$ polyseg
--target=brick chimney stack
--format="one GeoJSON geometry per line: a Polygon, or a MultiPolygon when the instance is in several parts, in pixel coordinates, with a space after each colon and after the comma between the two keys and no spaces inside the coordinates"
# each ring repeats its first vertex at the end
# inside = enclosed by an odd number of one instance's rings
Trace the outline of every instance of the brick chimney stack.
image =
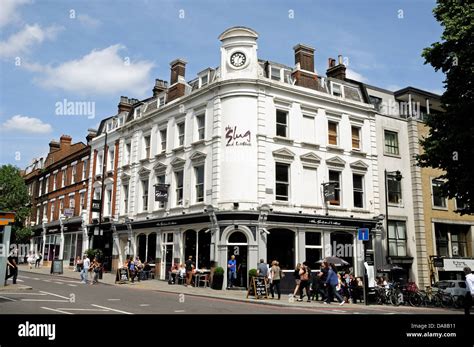
{"type": "Polygon", "coordinates": [[[155,85],[153,89],[153,97],[157,97],[157,96],[168,88],[168,84],[166,81],[158,79],[155,80],[155,85]]]}
{"type": "Polygon", "coordinates": [[[316,90],[320,90],[322,89],[317,75],[315,71],[314,55],[315,49],[309,46],[301,44],[297,44],[293,49],[294,49],[296,67],[294,72],[292,73],[292,77],[295,81],[295,85],[304,87],[316,90]]]}
{"type": "Polygon", "coordinates": [[[187,62],[182,59],[176,59],[170,63],[171,71],[170,83],[170,87],[168,90],[168,94],[167,98],[168,102],[178,98],[185,95],[185,88],[186,84],[185,77],[185,67],[187,62]]]}
{"type": "Polygon", "coordinates": [[[60,138],[60,147],[61,149],[65,149],[71,146],[72,138],[71,136],[67,135],[62,135],[60,138]]]}
{"type": "Polygon", "coordinates": [[[345,80],[346,76],[346,68],[344,64],[343,63],[342,55],[338,55],[338,63],[336,66],[336,60],[332,58],[328,58],[328,68],[326,72],[327,77],[329,77],[341,80],[345,80]]]}
{"type": "Polygon", "coordinates": [[[60,149],[60,143],[54,140],[52,140],[49,144],[49,153],[55,152],[56,151],[60,149]]]}

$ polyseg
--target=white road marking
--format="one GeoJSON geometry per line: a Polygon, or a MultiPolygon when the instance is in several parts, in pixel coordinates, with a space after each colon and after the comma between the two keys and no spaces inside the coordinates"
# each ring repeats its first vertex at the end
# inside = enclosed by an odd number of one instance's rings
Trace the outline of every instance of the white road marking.
{"type": "Polygon", "coordinates": [[[133,315],[133,313],[128,312],[114,309],[98,305],[92,304],[90,305],[92,306],[104,309],[111,311],[112,311],[125,314],[133,315]]]}
{"type": "Polygon", "coordinates": [[[43,293],[51,295],[65,299],[69,301],[70,299],[70,297],[60,296],[62,295],[57,294],[44,291],[39,291],[42,293],[43,293]]]}
{"type": "Polygon", "coordinates": [[[141,304],[138,306],[145,307],[151,306],[148,304],[141,304]]]}
{"type": "Polygon", "coordinates": [[[53,283],[62,285],[65,283],[59,282],[53,282],[53,283]]]}
{"type": "Polygon", "coordinates": [[[119,301],[122,299],[118,299],[115,298],[111,299],[106,299],[109,301],[119,301]]]}
{"type": "Polygon", "coordinates": [[[73,313],[65,311],[63,311],[56,309],[45,307],[41,307],[42,309],[58,312],[64,314],[74,315],[73,314],[73,313]]]}
{"type": "Polygon", "coordinates": [[[186,311],[184,310],[176,310],[173,312],[177,313],[181,313],[186,311]]]}
{"type": "Polygon", "coordinates": [[[66,284],[69,286],[73,287],[77,287],[77,285],[75,284],[66,284]]]}
{"type": "Polygon", "coordinates": [[[23,280],[19,279],[17,279],[17,282],[25,282],[23,280]]]}
{"type": "Polygon", "coordinates": [[[3,294],[14,295],[32,295],[45,296],[48,294],[36,293],[28,293],[24,292],[26,293],[14,292],[7,292],[9,293],[5,293],[3,294]]]}
{"type": "Polygon", "coordinates": [[[36,302],[69,302],[67,303],[71,302],[69,300],[65,301],[67,300],[51,299],[21,299],[21,301],[36,302]]]}
{"type": "Polygon", "coordinates": [[[38,278],[33,278],[33,280],[41,280],[38,278]]]}
{"type": "Polygon", "coordinates": [[[8,298],[9,297],[0,296],[1,299],[3,299],[11,301],[18,301],[16,299],[8,298]]]}
{"type": "Polygon", "coordinates": [[[95,309],[79,308],[56,308],[59,310],[76,311],[99,311],[106,312],[109,310],[103,309],[95,309]]]}

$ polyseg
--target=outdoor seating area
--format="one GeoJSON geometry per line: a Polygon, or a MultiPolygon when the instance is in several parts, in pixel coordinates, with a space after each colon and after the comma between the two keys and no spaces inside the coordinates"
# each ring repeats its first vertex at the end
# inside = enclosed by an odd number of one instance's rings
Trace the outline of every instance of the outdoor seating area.
{"type": "MultiPolygon", "coordinates": [[[[210,270],[206,269],[194,269],[193,272],[190,284],[195,287],[210,287],[210,270]]],[[[175,284],[180,285],[186,285],[186,272],[178,269],[173,269],[168,272],[168,284],[173,285],[175,284]]]]}

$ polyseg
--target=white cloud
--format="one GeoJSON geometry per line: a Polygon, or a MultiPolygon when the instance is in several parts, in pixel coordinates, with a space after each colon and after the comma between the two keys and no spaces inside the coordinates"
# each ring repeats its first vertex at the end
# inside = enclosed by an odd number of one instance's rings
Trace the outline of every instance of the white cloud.
{"type": "Polygon", "coordinates": [[[90,28],[94,28],[98,27],[101,23],[101,21],[90,16],[86,14],[79,14],[77,17],[78,21],[83,25],[86,27],[90,28]]]}
{"type": "Polygon", "coordinates": [[[51,125],[44,122],[37,118],[19,115],[16,115],[4,122],[1,129],[3,131],[12,131],[25,133],[40,134],[44,134],[51,133],[53,129],[51,125]]]}
{"type": "Polygon", "coordinates": [[[93,50],[88,54],[78,59],[65,62],[57,66],[44,66],[37,64],[23,64],[28,70],[41,73],[38,79],[39,84],[46,88],[58,89],[70,92],[95,95],[100,94],[115,94],[126,91],[137,97],[145,95],[149,88],[150,72],[154,63],[147,61],[140,61],[132,62],[129,57],[122,58],[118,53],[124,46],[118,44],[113,45],[101,50],[93,50]]]}
{"type": "Polygon", "coordinates": [[[39,24],[35,24],[33,25],[27,25],[20,31],[12,35],[5,41],[0,42],[0,57],[6,58],[20,55],[28,52],[34,44],[40,44],[46,40],[53,40],[62,28],[57,26],[51,26],[43,29],[39,24]]]}
{"type": "Polygon", "coordinates": [[[19,17],[17,12],[17,7],[26,3],[30,3],[30,0],[0,0],[0,9],[1,7],[0,16],[0,28],[12,22],[18,21],[19,17]]]}
{"type": "Polygon", "coordinates": [[[368,82],[368,78],[367,78],[351,69],[347,68],[346,71],[346,77],[353,80],[366,83],[368,82]]]}

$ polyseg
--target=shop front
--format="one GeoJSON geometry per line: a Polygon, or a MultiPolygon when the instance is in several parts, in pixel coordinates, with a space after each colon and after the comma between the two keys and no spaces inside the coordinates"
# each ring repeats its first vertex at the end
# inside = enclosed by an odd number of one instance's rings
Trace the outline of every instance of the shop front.
{"type": "Polygon", "coordinates": [[[470,267],[474,272],[474,259],[470,258],[441,258],[443,267],[438,267],[438,275],[439,281],[446,280],[463,280],[465,277],[463,270],[466,267],[470,267]]]}

